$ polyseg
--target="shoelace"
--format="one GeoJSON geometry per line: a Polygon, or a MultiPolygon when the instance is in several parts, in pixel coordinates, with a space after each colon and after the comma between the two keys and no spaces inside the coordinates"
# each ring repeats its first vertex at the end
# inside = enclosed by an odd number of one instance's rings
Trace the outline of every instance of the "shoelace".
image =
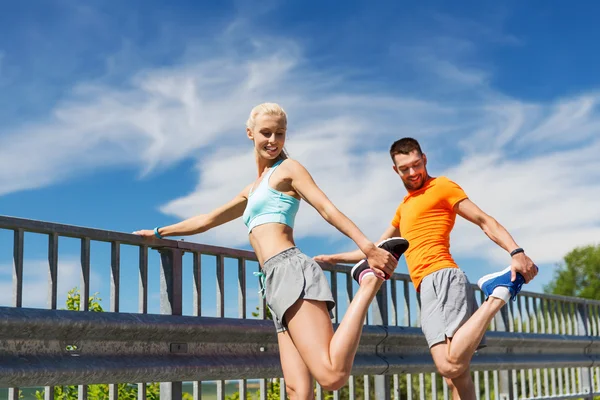
{"type": "Polygon", "coordinates": [[[266,280],[266,275],[261,271],[257,272],[254,272],[253,275],[258,277],[259,279],[259,289],[258,293],[261,294],[262,294],[263,299],[265,297],[266,285],[265,278],[266,280]]]}
{"type": "Polygon", "coordinates": [[[513,284],[515,288],[513,294],[511,295],[511,299],[512,301],[516,301],[516,297],[517,295],[520,291],[524,283],[524,281],[520,279],[518,279],[518,282],[514,282],[513,284]]]}

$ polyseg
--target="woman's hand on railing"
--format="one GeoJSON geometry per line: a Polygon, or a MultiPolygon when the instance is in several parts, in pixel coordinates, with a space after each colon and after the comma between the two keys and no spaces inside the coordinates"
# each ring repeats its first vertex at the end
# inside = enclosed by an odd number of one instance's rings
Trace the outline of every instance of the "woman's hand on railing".
{"type": "Polygon", "coordinates": [[[144,237],[156,237],[154,231],[155,230],[140,230],[132,232],[133,234],[144,237]]]}

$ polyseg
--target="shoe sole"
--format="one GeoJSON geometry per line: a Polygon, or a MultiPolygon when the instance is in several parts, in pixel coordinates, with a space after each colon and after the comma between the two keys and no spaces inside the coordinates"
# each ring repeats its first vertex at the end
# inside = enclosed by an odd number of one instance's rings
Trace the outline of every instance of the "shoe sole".
{"type": "MultiPolygon", "coordinates": [[[[383,248],[383,246],[387,243],[391,241],[400,239],[406,242],[406,248],[408,248],[408,241],[405,239],[401,237],[393,237],[384,240],[380,242],[377,246],[379,248],[383,248]]],[[[351,270],[351,275],[354,279],[354,273],[362,264],[366,262],[366,259],[364,259],[355,264],[355,265],[351,270]]],[[[387,273],[386,275],[386,279],[389,279],[389,277],[387,273]]],[[[395,257],[394,253],[389,252],[394,256],[395,257]]]]}
{"type": "MultiPolygon", "coordinates": [[[[404,242],[405,247],[402,252],[398,257],[398,261],[399,259],[402,255],[407,250],[409,245],[407,240],[401,237],[392,237],[387,239],[386,239],[381,242],[377,245],[377,247],[382,248],[387,243],[391,241],[400,240],[404,242]]],[[[383,249],[389,252],[396,258],[396,255],[390,251],[386,249],[383,249]]]]}
{"type": "Polygon", "coordinates": [[[481,289],[483,284],[487,281],[502,275],[506,274],[507,271],[510,271],[511,267],[512,266],[508,266],[508,267],[501,271],[485,275],[478,280],[477,284],[481,289]]]}

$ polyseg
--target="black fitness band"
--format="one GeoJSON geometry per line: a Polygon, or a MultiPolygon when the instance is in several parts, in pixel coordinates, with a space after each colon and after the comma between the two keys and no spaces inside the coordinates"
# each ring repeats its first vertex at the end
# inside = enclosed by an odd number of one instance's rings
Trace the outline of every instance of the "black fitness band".
{"type": "Polygon", "coordinates": [[[520,253],[524,253],[524,250],[521,248],[518,248],[514,249],[514,250],[510,252],[510,256],[512,257],[517,254],[520,253]]]}

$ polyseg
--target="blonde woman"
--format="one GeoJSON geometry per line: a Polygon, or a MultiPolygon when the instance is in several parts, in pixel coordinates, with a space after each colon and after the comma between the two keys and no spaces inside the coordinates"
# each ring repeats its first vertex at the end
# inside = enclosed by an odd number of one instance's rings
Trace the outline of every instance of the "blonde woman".
{"type": "Polygon", "coordinates": [[[396,268],[398,259],[409,245],[403,238],[391,238],[377,246],[366,238],[356,225],[337,209],[315,183],[306,169],[298,162],[287,157],[284,148],[287,126],[287,114],[278,104],[266,103],[254,107],[246,124],[246,135],[253,143],[258,178],[241,191],[233,200],[209,213],[196,216],[173,225],[134,232],[147,238],[198,234],[242,216],[248,228],[249,239],[261,267],[266,301],[272,313],[278,337],[280,356],[288,395],[293,399],[313,399],[313,376],[325,390],[337,390],[347,382],[360,339],[368,307],[384,281],[396,268]],[[360,286],[335,334],[329,313],[335,305],[329,284],[320,266],[311,258],[303,254],[295,245],[293,235],[294,220],[302,199],[314,207],[325,220],[354,241],[367,257],[353,267],[352,274],[360,286]]]}

